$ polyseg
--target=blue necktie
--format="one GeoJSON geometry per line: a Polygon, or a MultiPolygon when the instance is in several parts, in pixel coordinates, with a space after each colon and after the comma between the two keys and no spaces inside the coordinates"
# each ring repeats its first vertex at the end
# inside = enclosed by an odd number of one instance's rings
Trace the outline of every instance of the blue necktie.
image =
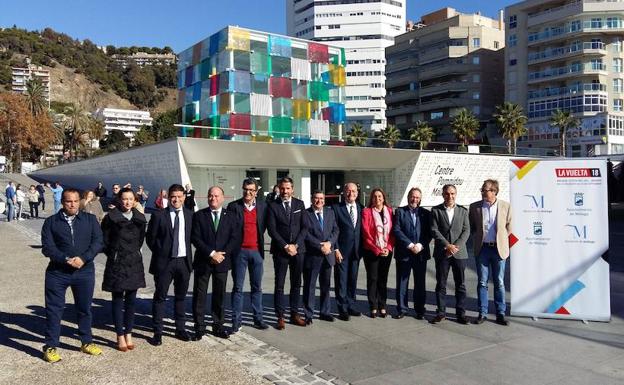
{"type": "Polygon", "coordinates": [[[317,215],[319,222],[321,230],[325,229],[324,228],[323,218],[320,212],[317,212],[317,215]]]}

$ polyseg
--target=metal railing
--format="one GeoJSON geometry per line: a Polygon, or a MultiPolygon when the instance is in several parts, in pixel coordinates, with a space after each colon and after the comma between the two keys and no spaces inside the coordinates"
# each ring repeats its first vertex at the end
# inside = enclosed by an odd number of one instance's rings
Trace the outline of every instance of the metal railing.
{"type": "Polygon", "coordinates": [[[599,42],[584,42],[581,44],[573,44],[568,46],[548,49],[544,51],[532,53],[529,54],[528,57],[529,62],[561,56],[571,53],[580,52],[583,50],[606,50],[606,44],[599,42]]]}
{"type": "Polygon", "coordinates": [[[528,80],[534,80],[565,75],[584,72],[603,71],[607,71],[607,65],[600,63],[586,63],[584,64],[574,64],[566,66],[554,68],[542,71],[530,72],[528,76],[528,80]]]}
{"type": "Polygon", "coordinates": [[[595,83],[588,83],[567,87],[553,88],[549,88],[537,90],[530,90],[527,95],[528,99],[532,99],[539,98],[562,95],[574,94],[586,91],[607,91],[607,87],[605,84],[595,83]]]}

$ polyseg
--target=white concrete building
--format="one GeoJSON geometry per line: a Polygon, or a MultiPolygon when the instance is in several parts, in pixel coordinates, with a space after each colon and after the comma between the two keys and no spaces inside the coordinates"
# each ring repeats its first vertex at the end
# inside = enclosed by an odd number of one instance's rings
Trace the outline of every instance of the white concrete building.
{"type": "Polygon", "coordinates": [[[25,93],[27,88],[26,87],[27,82],[32,79],[39,79],[44,87],[45,89],[45,97],[48,102],[48,106],[49,108],[50,96],[50,74],[49,70],[46,70],[39,66],[28,64],[28,66],[24,68],[20,67],[12,67],[12,92],[25,93]]]}
{"type": "Polygon", "coordinates": [[[132,139],[141,126],[151,126],[153,119],[150,115],[150,111],[143,111],[108,108],[100,108],[93,114],[95,118],[101,120],[105,126],[105,134],[107,135],[114,130],[119,130],[123,132],[125,136],[132,139]]]}
{"type": "Polygon", "coordinates": [[[386,127],[385,80],[385,48],[394,44],[394,37],[404,32],[406,23],[406,0],[336,0],[332,1],[320,0],[286,0],[287,33],[298,38],[320,41],[344,48],[347,60],[347,77],[346,98],[347,130],[350,130],[350,124],[356,122],[373,131],[380,131],[386,127]]]}
{"type": "Polygon", "coordinates": [[[132,62],[137,65],[141,67],[155,65],[168,65],[177,63],[177,58],[175,54],[171,53],[163,54],[152,54],[144,52],[137,52],[130,55],[125,55],[115,54],[111,56],[121,67],[125,68],[132,62]]]}

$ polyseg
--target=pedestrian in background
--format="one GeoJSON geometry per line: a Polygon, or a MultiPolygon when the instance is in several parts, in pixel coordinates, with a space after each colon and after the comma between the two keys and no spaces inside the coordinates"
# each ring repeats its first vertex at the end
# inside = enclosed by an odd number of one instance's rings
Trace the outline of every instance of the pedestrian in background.
{"type": "Polygon", "coordinates": [[[133,207],[136,199],[134,191],[130,188],[122,188],[119,194],[120,207],[111,210],[105,217],[102,223],[104,249],[107,259],[103,280],[102,290],[112,292],[112,308],[114,325],[117,336],[117,349],[123,352],[134,349],[132,338],[132,333],[134,322],[134,308],[137,290],[146,286],[142,259],[141,248],[145,238],[147,222],[145,216],[133,207]]]}
{"type": "Polygon", "coordinates": [[[149,195],[149,193],[145,190],[143,185],[139,185],[136,193],[138,197],[138,201],[144,209],[146,205],[149,195]]]}
{"type": "Polygon", "coordinates": [[[61,207],[61,200],[63,191],[63,187],[61,185],[59,181],[55,182],[54,187],[52,187],[48,182],[47,187],[50,188],[53,194],[54,206],[54,213],[58,213],[61,207]]]}
{"type": "Polygon", "coordinates": [[[18,184],[16,188],[16,195],[17,211],[16,209],[17,215],[17,220],[21,221],[25,219],[22,216],[23,209],[26,198],[26,196],[24,192],[21,188],[21,184],[18,184]]]}
{"type": "Polygon", "coordinates": [[[99,181],[96,188],[94,189],[94,193],[95,195],[98,199],[105,198],[107,194],[107,190],[106,189],[103,185],[103,181],[99,181]]]}
{"type": "Polygon", "coordinates": [[[185,195],[184,206],[188,209],[192,211],[195,211],[196,204],[195,197],[195,190],[193,190],[191,185],[192,184],[188,183],[185,186],[185,195]]]}
{"type": "Polygon", "coordinates": [[[39,193],[34,185],[31,185],[26,195],[29,205],[30,213],[30,217],[31,219],[35,218],[39,218],[38,210],[40,195],[39,197],[39,193]]]}
{"type": "Polygon", "coordinates": [[[45,192],[46,192],[45,188],[43,184],[38,184],[36,187],[37,190],[39,194],[39,203],[41,206],[41,211],[44,212],[45,212],[45,192]]]}
{"type": "Polygon", "coordinates": [[[163,189],[162,189],[159,194],[155,201],[155,208],[159,210],[162,210],[168,207],[167,191],[163,189]]]}
{"type": "Polygon", "coordinates": [[[96,197],[95,193],[91,190],[83,191],[82,199],[80,205],[81,210],[87,213],[95,215],[99,223],[101,223],[104,217],[104,212],[100,202],[96,197]]]}
{"type": "Polygon", "coordinates": [[[7,206],[6,212],[7,218],[7,222],[11,222],[14,219],[15,215],[16,193],[12,180],[7,185],[5,189],[5,194],[7,206]]]}

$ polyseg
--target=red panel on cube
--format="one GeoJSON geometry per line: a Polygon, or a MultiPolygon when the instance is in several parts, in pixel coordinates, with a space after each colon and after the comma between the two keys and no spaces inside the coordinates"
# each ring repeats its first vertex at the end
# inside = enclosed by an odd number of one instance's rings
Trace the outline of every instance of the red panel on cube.
{"type": "Polygon", "coordinates": [[[232,135],[251,135],[251,116],[247,114],[231,114],[230,119],[230,127],[229,134],[232,135]]]}
{"type": "Polygon", "coordinates": [[[322,120],[330,120],[332,111],[332,109],[331,107],[327,107],[322,109],[322,120]]]}
{"type": "Polygon", "coordinates": [[[195,129],[194,127],[193,136],[195,138],[201,138],[202,136],[202,129],[200,127],[196,127],[195,129]]]}
{"type": "Polygon", "coordinates": [[[219,74],[217,74],[210,77],[210,96],[214,96],[218,94],[219,92],[219,74]]]}
{"type": "Polygon", "coordinates": [[[275,98],[292,98],[292,81],[290,78],[276,77],[271,77],[269,85],[270,85],[270,94],[275,98]]]}
{"type": "Polygon", "coordinates": [[[320,63],[329,63],[329,57],[328,46],[322,44],[314,43],[308,43],[308,58],[311,62],[320,63]]]}

